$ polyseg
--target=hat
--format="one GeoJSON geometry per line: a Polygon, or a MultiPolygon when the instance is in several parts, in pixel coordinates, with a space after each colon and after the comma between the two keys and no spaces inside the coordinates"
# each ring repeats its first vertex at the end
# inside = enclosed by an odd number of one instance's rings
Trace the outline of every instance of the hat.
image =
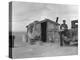
{"type": "Polygon", "coordinates": [[[66,22],[66,20],[63,20],[63,22],[66,22]]]}

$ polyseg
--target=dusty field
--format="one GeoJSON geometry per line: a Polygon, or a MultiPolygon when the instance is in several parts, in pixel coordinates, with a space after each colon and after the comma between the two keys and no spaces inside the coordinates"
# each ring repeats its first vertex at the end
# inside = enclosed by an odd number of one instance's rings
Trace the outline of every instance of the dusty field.
{"type": "Polygon", "coordinates": [[[22,46],[23,47],[19,46],[21,47],[18,46],[14,48],[13,49],[13,53],[12,51],[13,57],[14,58],[26,58],[39,57],[49,57],[50,55],[50,57],[54,56],[58,56],[71,55],[77,55],[78,53],[78,48],[73,46],[66,46],[60,47],[60,45],[59,44],[51,43],[53,44],[49,43],[45,43],[41,44],[38,43],[34,45],[31,45],[27,43],[23,45],[26,45],[24,47],[22,46]]]}

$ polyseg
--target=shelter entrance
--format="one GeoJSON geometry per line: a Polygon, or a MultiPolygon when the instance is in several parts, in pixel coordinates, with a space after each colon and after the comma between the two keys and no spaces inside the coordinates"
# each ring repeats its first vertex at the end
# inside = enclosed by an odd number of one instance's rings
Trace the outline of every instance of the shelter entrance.
{"type": "Polygon", "coordinates": [[[41,41],[46,42],[47,41],[47,37],[46,39],[47,35],[46,32],[47,26],[47,22],[42,22],[41,25],[41,41]]]}

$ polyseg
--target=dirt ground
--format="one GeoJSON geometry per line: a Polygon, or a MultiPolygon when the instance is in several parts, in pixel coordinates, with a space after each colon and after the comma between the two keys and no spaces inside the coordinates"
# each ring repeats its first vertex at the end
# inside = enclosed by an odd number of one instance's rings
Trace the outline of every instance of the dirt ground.
{"type": "Polygon", "coordinates": [[[12,52],[13,58],[28,58],[41,57],[46,57],[59,56],[72,55],[77,55],[78,53],[78,47],[72,46],[66,46],[60,47],[60,45],[56,43],[36,43],[35,45],[31,45],[27,43],[26,42],[26,46],[24,47],[16,47],[12,49],[14,51],[12,52]]]}

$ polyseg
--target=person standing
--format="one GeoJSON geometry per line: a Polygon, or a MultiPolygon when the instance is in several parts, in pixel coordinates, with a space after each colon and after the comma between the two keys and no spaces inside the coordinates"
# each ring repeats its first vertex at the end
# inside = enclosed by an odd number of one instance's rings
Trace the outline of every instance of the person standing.
{"type": "Polygon", "coordinates": [[[60,33],[60,46],[63,46],[63,37],[62,39],[63,35],[66,36],[67,36],[68,27],[66,23],[66,20],[63,20],[63,24],[61,24],[60,29],[61,30],[60,33]]]}

